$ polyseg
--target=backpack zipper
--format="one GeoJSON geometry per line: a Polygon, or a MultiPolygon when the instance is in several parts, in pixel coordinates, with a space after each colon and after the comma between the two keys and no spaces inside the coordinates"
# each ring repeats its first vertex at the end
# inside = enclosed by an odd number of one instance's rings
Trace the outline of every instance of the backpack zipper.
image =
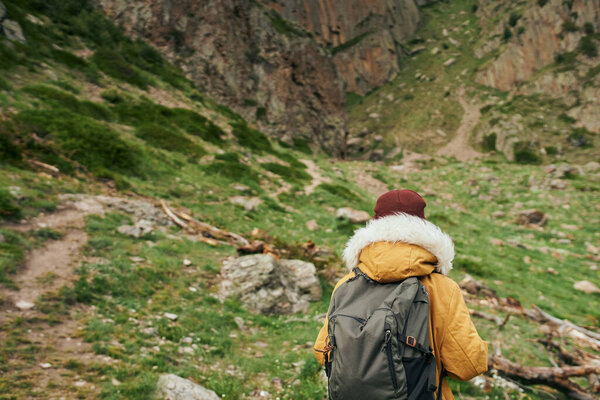
{"type": "Polygon", "coordinates": [[[345,314],[342,314],[338,313],[333,315],[328,319],[330,320],[336,317],[340,316],[349,318],[353,319],[362,324],[364,324],[366,321],[364,319],[357,317],[345,314]]]}
{"type": "Polygon", "coordinates": [[[385,326],[385,349],[387,357],[389,370],[391,375],[392,383],[395,392],[398,390],[398,384],[397,377],[393,361],[392,349],[391,340],[392,335],[390,327],[387,323],[385,326]]]}

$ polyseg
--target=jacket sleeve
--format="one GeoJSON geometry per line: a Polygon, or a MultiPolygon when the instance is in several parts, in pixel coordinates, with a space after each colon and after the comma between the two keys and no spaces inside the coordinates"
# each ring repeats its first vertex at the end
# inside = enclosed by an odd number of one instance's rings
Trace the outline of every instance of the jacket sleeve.
{"type": "MultiPolygon", "coordinates": [[[[326,357],[325,357],[329,350],[327,349],[328,341],[328,312],[325,319],[324,324],[321,328],[318,335],[313,349],[315,357],[320,364],[324,366],[326,357]]],[[[351,272],[339,280],[335,286],[332,295],[332,299],[335,291],[339,286],[351,278],[355,276],[354,272],[351,272]]],[[[331,302],[329,308],[331,310],[331,302]]]]}
{"type": "Polygon", "coordinates": [[[444,333],[440,347],[441,362],[451,378],[466,381],[487,371],[487,366],[488,344],[480,338],[474,325],[470,317],[469,311],[464,301],[462,294],[458,285],[454,284],[452,289],[448,312],[446,317],[444,333]]]}

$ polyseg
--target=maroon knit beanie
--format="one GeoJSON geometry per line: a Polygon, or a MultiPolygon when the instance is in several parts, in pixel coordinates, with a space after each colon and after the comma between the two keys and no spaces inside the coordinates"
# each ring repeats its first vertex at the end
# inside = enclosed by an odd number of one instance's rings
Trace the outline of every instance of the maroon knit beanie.
{"type": "Polygon", "coordinates": [[[374,219],[377,219],[398,213],[405,213],[425,219],[424,210],[426,203],[420,195],[411,190],[403,189],[405,190],[396,190],[390,191],[380,196],[377,201],[374,211],[375,212],[374,219]]]}

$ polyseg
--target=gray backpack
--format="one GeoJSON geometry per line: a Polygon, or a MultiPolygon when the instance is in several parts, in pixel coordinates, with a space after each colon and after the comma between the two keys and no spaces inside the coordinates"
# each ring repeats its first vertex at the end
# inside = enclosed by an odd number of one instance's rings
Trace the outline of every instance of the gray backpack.
{"type": "Polygon", "coordinates": [[[329,398],[334,400],[349,399],[380,399],[434,400],[436,365],[429,343],[429,298],[426,289],[417,278],[412,277],[400,282],[382,284],[371,279],[359,270],[355,269],[356,277],[349,279],[335,291],[331,301],[328,316],[328,342],[330,350],[326,364],[329,398]]]}

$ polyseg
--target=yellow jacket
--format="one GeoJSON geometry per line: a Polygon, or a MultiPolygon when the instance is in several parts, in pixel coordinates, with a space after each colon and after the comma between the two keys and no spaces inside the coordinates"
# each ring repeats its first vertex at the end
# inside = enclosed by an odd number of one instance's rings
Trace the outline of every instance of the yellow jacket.
{"type": "MultiPolygon", "coordinates": [[[[414,276],[419,278],[428,291],[430,302],[430,343],[436,359],[438,379],[442,363],[450,378],[465,381],[485,372],[487,368],[487,343],[480,338],[472,321],[458,285],[444,274],[450,269],[454,250],[450,239],[434,225],[426,221],[414,221],[412,216],[398,215],[374,220],[365,228],[358,230],[347,246],[344,257],[349,267],[356,266],[370,278],[382,283],[399,281],[414,276]],[[410,244],[399,241],[376,241],[382,236],[395,237],[420,244],[410,244]],[[377,228],[382,229],[397,227],[400,222],[398,232],[379,234],[377,228]],[[421,228],[425,230],[425,236],[419,234],[421,228]],[[407,218],[412,227],[407,228],[407,218]]],[[[318,361],[323,365],[325,361],[327,332],[327,317],[324,325],[321,329],[315,343],[314,352],[318,361]]],[[[445,400],[455,399],[445,379],[442,384],[442,395],[445,400]]],[[[354,271],[345,276],[336,284],[334,291],[347,280],[354,276],[354,271]]]]}

